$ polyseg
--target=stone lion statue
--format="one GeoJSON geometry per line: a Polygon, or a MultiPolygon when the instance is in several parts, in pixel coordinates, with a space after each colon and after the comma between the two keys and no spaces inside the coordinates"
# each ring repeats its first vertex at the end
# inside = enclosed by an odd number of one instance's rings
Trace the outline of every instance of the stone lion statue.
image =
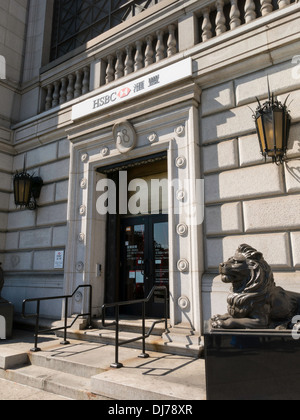
{"type": "Polygon", "coordinates": [[[300,294],[292,292],[286,291],[282,288],[276,286],[272,270],[268,263],[264,259],[263,254],[246,244],[241,244],[237,250],[234,256],[224,263],[220,264],[219,270],[223,283],[232,283],[232,288],[227,300],[228,306],[228,313],[224,315],[217,315],[212,318],[212,328],[237,329],[266,329],[270,328],[285,329],[293,327],[291,321],[294,316],[300,314],[300,294]]]}

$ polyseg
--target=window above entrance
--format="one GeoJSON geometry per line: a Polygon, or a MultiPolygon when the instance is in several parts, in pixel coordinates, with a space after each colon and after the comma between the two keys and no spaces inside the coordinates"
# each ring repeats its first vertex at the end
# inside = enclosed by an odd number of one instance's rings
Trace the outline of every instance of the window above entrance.
{"type": "Polygon", "coordinates": [[[55,0],[54,4],[54,8],[51,49],[50,62],[64,55],[94,38],[98,36],[135,16],[152,6],[159,3],[161,0],[139,0],[135,1],[121,0],[55,0]]]}

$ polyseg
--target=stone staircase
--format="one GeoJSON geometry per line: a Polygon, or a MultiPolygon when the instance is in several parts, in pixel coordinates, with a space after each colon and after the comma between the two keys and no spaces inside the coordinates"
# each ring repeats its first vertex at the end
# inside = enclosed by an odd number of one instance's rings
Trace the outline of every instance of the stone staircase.
{"type": "MultiPolygon", "coordinates": [[[[164,323],[156,325],[152,331],[150,336],[146,339],[146,351],[155,351],[170,354],[175,354],[196,357],[200,357],[203,351],[203,347],[200,336],[194,333],[188,324],[181,324],[174,327],[168,326],[168,332],[165,332],[164,323]]],[[[72,329],[68,330],[67,337],[70,339],[74,339],[104,344],[115,345],[115,326],[103,328],[102,323],[100,319],[93,319],[91,329],[85,329],[86,326],[85,321],[79,320],[72,329]]],[[[142,321],[134,317],[126,317],[120,318],[119,342],[130,340],[142,335],[142,321]]],[[[125,345],[124,347],[142,349],[142,341],[140,340],[125,345]]],[[[149,331],[155,319],[146,319],[146,332],[149,331]]],[[[63,337],[63,331],[58,331],[56,336],[63,337]]],[[[108,319],[108,323],[114,321],[108,319]]],[[[71,325],[71,318],[69,322],[71,325]]]]}
{"type": "Polygon", "coordinates": [[[60,345],[61,340],[52,335],[45,335],[40,338],[39,345],[41,352],[34,353],[29,350],[32,346],[32,334],[23,331],[16,334],[12,340],[6,340],[0,347],[0,378],[48,392],[74,400],[176,400],[187,399],[192,400],[205,399],[205,384],[204,361],[193,357],[170,355],[151,351],[149,359],[139,359],[140,350],[129,348],[120,348],[120,360],[125,367],[121,369],[111,369],[110,365],[114,360],[114,347],[108,344],[71,339],[69,345],[60,345]]]}

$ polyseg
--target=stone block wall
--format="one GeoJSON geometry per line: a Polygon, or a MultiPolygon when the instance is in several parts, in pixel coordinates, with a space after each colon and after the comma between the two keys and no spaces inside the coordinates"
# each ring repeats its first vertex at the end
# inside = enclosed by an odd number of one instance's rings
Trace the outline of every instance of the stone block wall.
{"type": "Polygon", "coordinates": [[[209,318],[212,313],[226,312],[226,298],[229,286],[222,284],[217,272],[220,262],[227,260],[241,243],[247,243],[263,252],[266,259],[271,265],[275,273],[276,282],[287,289],[300,291],[300,275],[299,271],[300,249],[299,245],[300,213],[300,147],[300,114],[297,100],[300,94],[300,78],[295,78],[292,60],[204,90],[202,98],[201,138],[202,142],[202,164],[205,183],[205,249],[206,273],[203,278],[204,318],[209,318]],[[268,88],[267,76],[274,92],[282,102],[290,95],[288,102],[292,118],[292,127],[289,141],[288,162],[280,166],[265,161],[261,154],[251,109],[256,110],[255,95],[262,101],[267,100],[268,88]]]}
{"type": "MultiPolygon", "coordinates": [[[[30,150],[15,157],[13,164],[13,171],[22,170],[25,158],[26,169],[29,173],[42,177],[44,183],[38,203],[38,208],[34,211],[17,209],[14,203],[13,194],[10,194],[8,203],[9,209],[7,216],[7,230],[5,242],[5,253],[2,257],[6,280],[3,295],[14,303],[17,312],[21,311],[22,299],[63,294],[63,288],[64,270],[54,269],[55,251],[65,250],[67,242],[67,211],[69,172],[69,142],[66,138],[58,141],[30,150]]],[[[42,315],[61,316],[61,301],[53,301],[42,306],[42,315]]]]}

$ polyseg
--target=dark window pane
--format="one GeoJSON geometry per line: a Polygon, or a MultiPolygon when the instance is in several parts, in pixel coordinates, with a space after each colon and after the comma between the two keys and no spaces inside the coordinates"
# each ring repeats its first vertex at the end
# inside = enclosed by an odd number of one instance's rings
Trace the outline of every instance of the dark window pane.
{"type": "Polygon", "coordinates": [[[55,0],[54,5],[54,12],[50,61],[52,61],[64,55],[123,22],[137,15],[148,8],[156,4],[162,0],[139,0],[135,1],[123,0],[55,0]]]}

